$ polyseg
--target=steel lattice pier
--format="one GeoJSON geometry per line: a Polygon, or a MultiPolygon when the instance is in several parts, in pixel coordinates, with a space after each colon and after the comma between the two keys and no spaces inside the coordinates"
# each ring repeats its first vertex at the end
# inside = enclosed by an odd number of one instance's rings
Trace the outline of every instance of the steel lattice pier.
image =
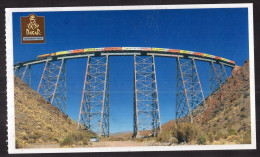
{"type": "Polygon", "coordinates": [[[210,66],[209,73],[209,92],[210,90],[209,97],[209,101],[208,108],[204,116],[204,120],[205,118],[206,122],[213,113],[218,106],[216,106],[217,102],[215,101],[219,101],[219,104],[221,104],[223,100],[225,90],[221,86],[228,80],[228,76],[224,65],[220,63],[216,63],[210,62],[209,65],[210,66]],[[211,99],[212,93],[216,93],[215,94],[217,98],[218,99],[214,100],[211,99]],[[218,91],[220,92],[217,92],[218,91]]]}
{"type": "Polygon", "coordinates": [[[15,75],[18,77],[29,86],[31,86],[31,66],[29,65],[25,65],[27,66],[18,67],[17,66],[14,70],[15,75]]]}
{"type": "Polygon", "coordinates": [[[66,61],[63,59],[59,61],[51,61],[53,62],[46,61],[42,76],[39,84],[37,92],[41,95],[48,101],[55,106],[58,107],[61,112],[66,113],[66,72],[65,65],[66,61]]]}
{"type": "Polygon", "coordinates": [[[94,132],[100,136],[109,136],[109,77],[108,56],[103,57],[88,57],[87,65],[84,84],[82,98],[80,111],[78,125],[90,131],[94,132]]]}
{"type": "Polygon", "coordinates": [[[177,90],[176,95],[176,122],[188,121],[193,122],[194,118],[198,117],[198,115],[205,111],[207,107],[204,97],[196,66],[195,61],[194,59],[187,59],[179,58],[179,56],[176,60],[177,65],[176,86],[177,90]]]}
{"type": "Polygon", "coordinates": [[[140,132],[145,131],[146,131],[150,132],[153,136],[157,136],[161,129],[159,106],[157,86],[156,77],[154,56],[134,56],[134,90],[135,88],[134,97],[134,137],[140,136],[140,132]]]}

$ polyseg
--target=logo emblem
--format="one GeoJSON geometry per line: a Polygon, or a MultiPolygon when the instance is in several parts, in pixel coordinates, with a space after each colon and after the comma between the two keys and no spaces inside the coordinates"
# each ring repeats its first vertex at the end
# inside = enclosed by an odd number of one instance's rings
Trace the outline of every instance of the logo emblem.
{"type": "Polygon", "coordinates": [[[44,16],[38,16],[38,18],[35,14],[31,14],[27,17],[21,17],[21,37],[22,43],[45,43],[45,31],[44,16]]]}

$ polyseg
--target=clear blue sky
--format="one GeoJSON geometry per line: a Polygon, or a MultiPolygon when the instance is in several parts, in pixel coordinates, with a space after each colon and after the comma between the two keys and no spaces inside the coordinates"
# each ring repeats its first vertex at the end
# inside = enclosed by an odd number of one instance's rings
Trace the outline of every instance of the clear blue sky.
{"type": "MultiPolygon", "coordinates": [[[[45,30],[46,44],[21,44],[20,21],[20,16],[27,16],[32,12],[22,13],[13,13],[13,20],[14,63],[36,59],[37,55],[55,52],[58,51],[85,48],[124,46],[129,47],[156,47],[182,49],[202,52],[219,56],[233,60],[239,65],[242,65],[249,56],[248,39],[248,14],[247,9],[190,9],[168,10],[149,10],[127,11],[97,11],[75,12],[33,12],[38,16],[45,16],[45,30]]],[[[112,132],[129,131],[133,131],[133,57],[110,57],[110,131],[112,132]]],[[[159,95],[159,99],[162,124],[175,118],[176,63],[174,58],[156,58],[156,67],[159,95]]],[[[86,59],[67,60],[67,114],[77,122],[79,111],[86,65],[86,59]]],[[[198,62],[197,66],[205,97],[208,95],[209,83],[208,63],[198,62]]],[[[37,65],[32,68],[32,88],[36,90],[38,86],[44,65],[37,65]]]]}

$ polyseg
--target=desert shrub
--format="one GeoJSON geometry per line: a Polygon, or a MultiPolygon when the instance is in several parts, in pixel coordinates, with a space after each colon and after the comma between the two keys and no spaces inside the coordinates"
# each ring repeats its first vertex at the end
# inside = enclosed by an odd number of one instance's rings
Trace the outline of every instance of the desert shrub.
{"type": "Polygon", "coordinates": [[[225,120],[228,120],[228,116],[227,117],[226,115],[225,120]]]}
{"type": "Polygon", "coordinates": [[[90,137],[90,135],[86,133],[73,133],[71,136],[74,143],[77,144],[81,141],[81,143],[82,141],[84,145],[87,145],[89,141],[90,137]]]}
{"type": "Polygon", "coordinates": [[[179,141],[174,137],[173,138],[173,133],[170,131],[164,131],[166,132],[162,132],[162,133],[158,135],[157,140],[157,141],[161,142],[165,142],[176,143],[179,141]]]}
{"type": "Polygon", "coordinates": [[[215,140],[219,140],[223,138],[225,136],[221,133],[223,132],[218,132],[215,137],[215,140]]]}
{"type": "Polygon", "coordinates": [[[245,109],[245,107],[242,107],[240,111],[243,112],[245,109]]]}
{"type": "Polygon", "coordinates": [[[231,127],[228,129],[228,133],[231,135],[236,135],[237,134],[236,130],[231,127]]]}
{"type": "Polygon", "coordinates": [[[244,114],[240,114],[240,118],[246,118],[247,116],[243,113],[244,114]]]}
{"type": "Polygon", "coordinates": [[[29,138],[35,139],[35,140],[40,138],[42,135],[41,134],[37,132],[33,132],[33,133],[29,135],[29,138]]]}
{"type": "Polygon", "coordinates": [[[179,123],[177,127],[176,134],[175,132],[175,137],[177,138],[179,143],[184,142],[191,142],[191,141],[196,139],[198,134],[199,129],[196,124],[192,123],[179,123]]]}
{"type": "Polygon", "coordinates": [[[211,144],[214,140],[214,136],[213,132],[209,132],[208,135],[208,140],[211,144]]]}
{"type": "Polygon", "coordinates": [[[52,140],[56,142],[59,143],[59,140],[56,138],[55,138],[52,140]]]}
{"type": "Polygon", "coordinates": [[[221,111],[221,108],[217,108],[214,112],[214,116],[215,115],[221,111]]]}
{"type": "Polygon", "coordinates": [[[244,92],[244,98],[246,98],[250,95],[247,91],[245,94],[244,92]]]}
{"type": "Polygon", "coordinates": [[[202,136],[201,138],[200,136],[197,140],[197,143],[200,145],[205,145],[206,143],[206,137],[202,136]]]}
{"type": "Polygon", "coordinates": [[[241,141],[242,144],[251,144],[251,129],[249,130],[244,134],[243,133],[243,137],[241,141]]]}
{"type": "Polygon", "coordinates": [[[226,140],[230,142],[232,142],[239,143],[240,140],[240,136],[236,135],[230,135],[232,136],[228,136],[226,140]]]}
{"type": "Polygon", "coordinates": [[[142,142],[146,140],[143,138],[136,138],[134,139],[138,142],[142,142]]]}
{"type": "Polygon", "coordinates": [[[22,148],[26,147],[25,146],[25,144],[23,143],[24,142],[18,139],[15,141],[15,146],[17,149],[22,148]]]}
{"type": "Polygon", "coordinates": [[[223,127],[226,128],[227,128],[228,124],[229,123],[224,123],[223,127]]]}
{"type": "Polygon", "coordinates": [[[60,144],[60,146],[69,146],[73,144],[73,140],[71,136],[70,135],[68,136],[58,144],[60,144]]]}
{"type": "Polygon", "coordinates": [[[52,131],[52,127],[51,126],[47,126],[47,130],[48,130],[52,131]]]}

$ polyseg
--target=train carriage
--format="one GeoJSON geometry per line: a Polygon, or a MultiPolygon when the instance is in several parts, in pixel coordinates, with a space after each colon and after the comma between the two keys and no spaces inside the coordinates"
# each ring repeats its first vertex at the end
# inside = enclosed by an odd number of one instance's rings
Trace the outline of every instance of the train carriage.
{"type": "Polygon", "coordinates": [[[215,59],[215,56],[214,55],[206,54],[204,52],[203,56],[206,57],[215,59]]]}
{"type": "Polygon", "coordinates": [[[221,60],[221,57],[215,56],[214,58],[218,60],[221,60]]]}
{"type": "Polygon", "coordinates": [[[56,54],[57,56],[62,55],[64,55],[68,53],[68,51],[58,51],[60,52],[56,52],[56,54]]]}
{"type": "Polygon", "coordinates": [[[193,54],[197,56],[203,56],[203,53],[199,52],[194,52],[193,54]]]}
{"type": "Polygon", "coordinates": [[[162,52],[166,50],[165,48],[152,48],[152,51],[158,51],[162,52]]]}
{"type": "Polygon", "coordinates": [[[80,53],[84,52],[84,49],[79,49],[75,50],[72,50],[71,53],[80,53]]]}
{"type": "Polygon", "coordinates": [[[86,48],[85,47],[84,52],[92,52],[96,51],[97,48],[86,48]]]}
{"type": "Polygon", "coordinates": [[[51,53],[50,56],[56,56],[56,53],[51,53]]]}
{"type": "Polygon", "coordinates": [[[180,53],[187,54],[193,54],[195,52],[184,50],[180,50],[180,53]]]}
{"type": "Polygon", "coordinates": [[[227,62],[228,62],[228,59],[222,57],[221,60],[227,62]]]}
{"type": "Polygon", "coordinates": [[[125,51],[132,50],[133,51],[137,51],[142,49],[139,47],[122,47],[122,50],[125,51]]]}
{"type": "Polygon", "coordinates": [[[148,47],[141,47],[141,49],[140,47],[141,51],[152,51],[152,48],[148,47]]]}
{"type": "Polygon", "coordinates": [[[50,56],[50,54],[44,54],[42,55],[38,55],[37,58],[42,58],[50,56]]]}
{"type": "Polygon", "coordinates": [[[104,51],[121,51],[123,49],[120,47],[108,47],[104,48],[104,51]]]}
{"type": "Polygon", "coordinates": [[[204,53],[203,52],[203,57],[209,57],[210,59],[211,55],[204,53]]]}
{"type": "Polygon", "coordinates": [[[228,62],[235,65],[235,62],[231,60],[228,62]]]}
{"type": "Polygon", "coordinates": [[[168,49],[167,53],[168,52],[177,53],[180,53],[180,50],[174,49],[168,49]]]}

